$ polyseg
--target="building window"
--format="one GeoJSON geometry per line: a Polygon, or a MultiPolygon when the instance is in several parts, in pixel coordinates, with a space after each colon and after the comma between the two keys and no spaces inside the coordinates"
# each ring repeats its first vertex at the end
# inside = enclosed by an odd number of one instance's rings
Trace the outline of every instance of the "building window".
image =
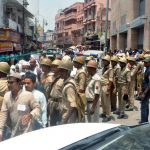
{"type": "Polygon", "coordinates": [[[113,29],[116,29],[116,21],[114,21],[112,27],[113,25],[113,29]]]}
{"type": "Polygon", "coordinates": [[[126,23],[126,15],[123,15],[121,18],[121,25],[127,24],[126,23]]]}
{"type": "Polygon", "coordinates": [[[145,0],[139,0],[139,16],[141,16],[145,14],[145,0]]]}

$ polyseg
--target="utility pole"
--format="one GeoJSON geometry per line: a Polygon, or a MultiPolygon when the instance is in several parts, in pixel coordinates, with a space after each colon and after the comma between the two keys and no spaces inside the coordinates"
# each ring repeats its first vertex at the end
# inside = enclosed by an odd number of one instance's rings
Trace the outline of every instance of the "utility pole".
{"type": "Polygon", "coordinates": [[[109,8],[109,0],[107,0],[106,7],[106,19],[105,32],[105,52],[109,51],[108,50],[108,44],[107,40],[108,26],[108,22],[109,8]]]}
{"type": "Polygon", "coordinates": [[[22,12],[23,10],[22,18],[23,16],[22,26],[23,30],[22,28],[23,32],[23,43],[22,50],[22,54],[24,54],[25,46],[25,23],[26,25],[25,18],[25,8],[26,10],[25,6],[26,7],[30,4],[26,1],[28,0],[23,0],[23,5],[22,3],[23,7],[21,8],[23,8],[22,12]]]}

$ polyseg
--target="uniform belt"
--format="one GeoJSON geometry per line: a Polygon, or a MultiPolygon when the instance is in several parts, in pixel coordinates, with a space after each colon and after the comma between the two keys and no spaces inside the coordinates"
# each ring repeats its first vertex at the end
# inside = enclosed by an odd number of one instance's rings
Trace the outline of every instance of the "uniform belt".
{"type": "Polygon", "coordinates": [[[60,102],[62,100],[59,98],[51,98],[50,97],[51,101],[57,102],[60,102]]]}
{"type": "Polygon", "coordinates": [[[93,101],[87,101],[87,103],[93,103],[93,101]]]}

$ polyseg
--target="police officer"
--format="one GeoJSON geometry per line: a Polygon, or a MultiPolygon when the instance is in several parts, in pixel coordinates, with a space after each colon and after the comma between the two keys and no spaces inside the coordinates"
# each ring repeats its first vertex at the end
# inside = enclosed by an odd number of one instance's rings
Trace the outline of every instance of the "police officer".
{"type": "MultiPolygon", "coordinates": [[[[73,61],[73,64],[75,68],[77,68],[76,74],[74,78],[76,83],[76,88],[78,92],[78,95],[79,93],[81,99],[82,99],[84,105],[86,102],[85,92],[86,86],[86,77],[87,75],[84,68],[83,69],[84,63],[84,57],[82,56],[76,56],[73,61]]],[[[85,110],[85,104],[82,109],[83,109],[84,112],[85,110]]]]}
{"type": "Polygon", "coordinates": [[[51,69],[50,71],[50,69],[52,61],[51,60],[47,58],[43,58],[40,63],[43,73],[42,72],[40,82],[44,89],[46,94],[47,99],[49,95],[49,94],[47,90],[48,90],[49,80],[50,80],[49,77],[51,69]]]}
{"type": "Polygon", "coordinates": [[[103,122],[107,122],[111,120],[111,104],[110,97],[111,89],[113,81],[113,70],[110,66],[110,57],[111,56],[107,55],[103,57],[102,60],[104,66],[102,70],[101,85],[101,101],[103,112],[101,115],[101,117],[103,117],[102,123],[103,122]]]}
{"type": "Polygon", "coordinates": [[[76,56],[73,61],[73,64],[76,69],[77,67],[77,71],[76,74],[74,78],[76,82],[77,88],[80,93],[85,93],[86,83],[86,73],[84,69],[83,68],[84,62],[84,58],[81,56],[76,56]]]}
{"type": "Polygon", "coordinates": [[[50,77],[48,78],[50,79],[49,82],[49,92],[48,105],[48,109],[49,115],[48,113],[50,120],[50,126],[53,126],[59,124],[61,120],[60,109],[60,107],[59,107],[61,103],[62,95],[63,81],[64,80],[60,78],[60,72],[58,67],[61,63],[61,60],[56,59],[52,62],[51,67],[51,71],[52,73],[50,77]]]}
{"type": "Polygon", "coordinates": [[[137,73],[137,95],[136,99],[139,100],[140,100],[140,99],[139,95],[142,87],[142,83],[144,76],[144,64],[143,60],[144,58],[144,54],[140,54],[139,57],[139,61],[137,66],[139,66],[139,69],[137,73]]]}
{"type": "Polygon", "coordinates": [[[150,57],[148,57],[144,59],[144,65],[146,68],[144,75],[144,79],[142,83],[142,90],[140,94],[141,102],[141,119],[140,123],[148,122],[149,111],[149,107],[150,91],[150,57]]]}
{"type": "Polygon", "coordinates": [[[76,84],[74,79],[70,77],[70,73],[73,67],[73,63],[70,61],[62,61],[61,65],[59,66],[60,70],[60,75],[63,80],[64,78],[64,85],[62,91],[63,98],[62,99],[62,111],[61,113],[62,117],[61,124],[74,123],[79,122],[79,113],[80,109],[79,111],[77,103],[78,102],[77,95],[76,84]]]}
{"type": "Polygon", "coordinates": [[[135,97],[134,99],[135,87],[136,83],[137,73],[139,69],[137,68],[140,68],[136,65],[136,61],[134,57],[129,57],[127,58],[128,62],[128,63],[127,67],[130,69],[131,75],[131,81],[129,87],[129,100],[127,106],[126,104],[127,109],[125,110],[132,111],[134,109],[134,105],[135,97]]]}
{"type": "Polygon", "coordinates": [[[88,83],[86,88],[86,92],[85,95],[86,93],[87,107],[87,116],[88,122],[99,122],[99,106],[100,90],[100,77],[97,73],[97,66],[98,66],[96,61],[92,60],[90,60],[87,64],[87,68],[88,74],[91,78],[88,83]]]}
{"type": "Polygon", "coordinates": [[[0,111],[1,109],[1,108],[3,100],[4,95],[8,89],[7,84],[7,73],[8,75],[10,71],[10,67],[7,62],[0,62],[0,111]]]}
{"type": "Polygon", "coordinates": [[[131,81],[131,74],[129,68],[125,65],[127,65],[127,59],[124,57],[119,59],[120,69],[118,77],[118,82],[117,80],[118,88],[118,111],[116,112],[119,116],[118,115],[118,119],[127,119],[127,115],[125,115],[125,107],[126,103],[128,100],[128,94],[129,90],[128,92],[129,85],[131,81]]]}
{"type": "Polygon", "coordinates": [[[116,111],[117,107],[117,91],[118,87],[117,89],[117,83],[119,71],[120,68],[118,64],[118,57],[117,56],[113,56],[112,58],[111,56],[111,66],[113,69],[114,76],[113,81],[112,87],[111,90],[111,97],[110,95],[111,99],[111,109],[113,112],[116,111]]]}

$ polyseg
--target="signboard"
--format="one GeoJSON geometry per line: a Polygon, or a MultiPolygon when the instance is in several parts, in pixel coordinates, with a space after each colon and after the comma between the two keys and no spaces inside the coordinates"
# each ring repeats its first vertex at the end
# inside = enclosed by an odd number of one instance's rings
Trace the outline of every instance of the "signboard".
{"type": "Polygon", "coordinates": [[[4,30],[0,30],[0,40],[4,40],[3,41],[7,40],[7,32],[4,30]]]}
{"type": "Polygon", "coordinates": [[[13,42],[20,43],[20,34],[10,30],[11,29],[1,29],[0,32],[0,41],[9,41],[13,42]]]}
{"type": "Polygon", "coordinates": [[[0,52],[13,51],[13,44],[10,42],[0,42],[0,52]]]}

